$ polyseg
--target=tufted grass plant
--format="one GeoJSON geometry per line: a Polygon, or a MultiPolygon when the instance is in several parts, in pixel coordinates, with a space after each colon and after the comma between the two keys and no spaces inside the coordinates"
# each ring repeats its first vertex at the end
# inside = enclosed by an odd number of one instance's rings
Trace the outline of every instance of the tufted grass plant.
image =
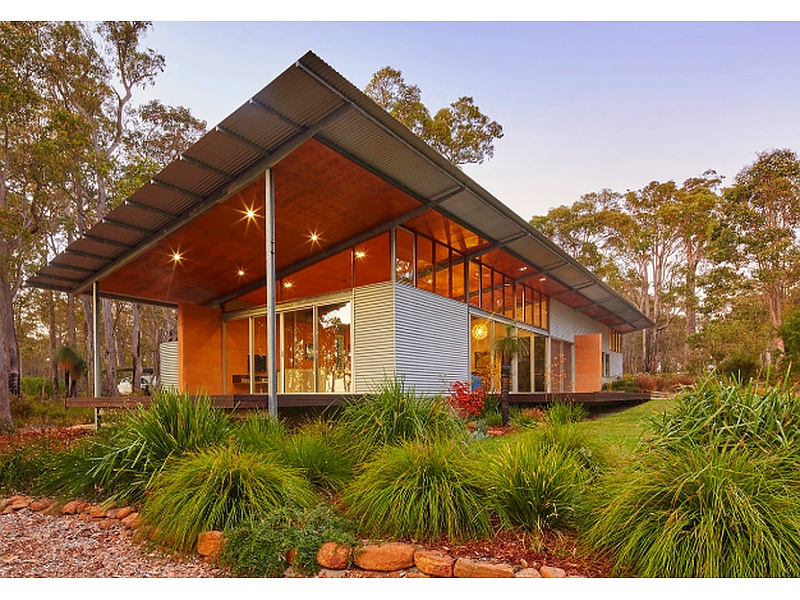
{"type": "Polygon", "coordinates": [[[557,401],[548,405],[544,410],[545,416],[545,420],[552,425],[562,425],[570,423],[576,423],[585,420],[589,414],[587,409],[584,404],[567,401],[557,401]]]}
{"type": "Polygon", "coordinates": [[[551,531],[572,529],[577,525],[583,509],[582,502],[583,494],[590,475],[577,451],[563,445],[550,443],[540,435],[528,434],[517,438],[514,442],[498,445],[489,456],[485,469],[486,487],[491,505],[505,528],[519,529],[536,534],[551,531]]]}
{"type": "Polygon", "coordinates": [[[354,458],[348,451],[335,443],[329,424],[321,419],[304,423],[289,437],[280,454],[283,460],[288,464],[301,470],[314,487],[319,490],[331,493],[341,490],[352,477],[354,470],[354,458]]]}
{"type": "Polygon", "coordinates": [[[595,507],[583,538],[590,548],[608,552],[615,557],[618,573],[631,568],[640,577],[797,577],[800,573],[800,472],[796,458],[784,448],[769,452],[754,448],[686,443],[643,453],[637,465],[604,482],[594,502],[595,507]]]}
{"type": "Polygon", "coordinates": [[[86,451],[73,457],[76,462],[61,461],[59,466],[63,472],[61,476],[57,473],[50,477],[49,488],[54,493],[64,495],[78,489],[94,488],[110,499],[137,502],[143,501],[145,490],[157,476],[168,461],[183,454],[225,442],[231,431],[231,419],[224,411],[214,408],[206,395],[194,399],[189,395],[166,391],[155,394],[149,407],[140,407],[125,414],[110,425],[102,428],[86,451]]]}
{"type": "Polygon", "coordinates": [[[653,444],[661,447],[669,447],[685,443],[757,446],[763,448],[796,447],[800,439],[800,398],[787,379],[775,386],[763,388],[755,381],[744,382],[711,375],[679,395],[672,410],[652,419],[650,423],[653,444]]]}
{"type": "Polygon", "coordinates": [[[372,536],[412,537],[416,539],[433,539],[445,536],[452,539],[473,539],[488,536],[492,531],[483,487],[477,476],[482,468],[466,445],[450,440],[441,440],[433,442],[409,441],[397,446],[386,446],[373,460],[366,464],[361,474],[354,479],[345,491],[343,499],[347,514],[365,534],[372,536]]]}
{"type": "Polygon", "coordinates": [[[218,446],[187,455],[172,462],[148,490],[148,495],[141,512],[141,518],[152,532],[154,541],[178,551],[186,552],[192,549],[200,532],[213,529],[219,530],[254,521],[275,509],[284,506],[310,508],[317,504],[319,500],[308,482],[299,471],[280,462],[270,455],[231,446],[218,446]]]}
{"type": "Polygon", "coordinates": [[[285,445],[290,433],[284,421],[272,416],[268,412],[258,411],[252,411],[236,422],[232,430],[232,438],[235,444],[243,449],[267,452],[280,451],[285,445]]]}
{"type": "Polygon", "coordinates": [[[447,439],[467,440],[469,432],[464,422],[442,398],[417,392],[413,387],[407,387],[403,379],[396,378],[382,381],[374,391],[360,398],[349,401],[342,407],[335,420],[334,431],[338,443],[349,450],[358,462],[365,460],[373,451],[387,445],[397,444],[407,441],[429,441],[447,439]]]}

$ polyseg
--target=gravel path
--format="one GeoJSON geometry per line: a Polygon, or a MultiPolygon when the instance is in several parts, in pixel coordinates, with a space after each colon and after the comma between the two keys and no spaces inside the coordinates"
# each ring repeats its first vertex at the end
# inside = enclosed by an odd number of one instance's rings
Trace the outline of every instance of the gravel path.
{"type": "Polygon", "coordinates": [[[93,520],[86,514],[53,516],[25,509],[12,513],[0,515],[0,578],[208,578],[226,576],[221,570],[195,557],[188,558],[167,556],[132,540],[130,531],[120,524],[93,520]]]}

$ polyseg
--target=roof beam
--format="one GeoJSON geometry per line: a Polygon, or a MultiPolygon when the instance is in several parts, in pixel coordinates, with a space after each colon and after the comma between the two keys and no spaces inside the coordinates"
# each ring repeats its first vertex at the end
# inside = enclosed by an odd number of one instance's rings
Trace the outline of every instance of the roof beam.
{"type": "Polygon", "coordinates": [[[182,161],[217,175],[229,181],[235,180],[235,176],[203,162],[181,153],[178,159],[182,161]]]}
{"type": "Polygon", "coordinates": [[[56,260],[50,261],[50,266],[56,267],[58,268],[79,271],[89,273],[93,272],[94,270],[86,267],[82,267],[74,265],[66,264],[56,260]]]}
{"type": "MultiPolygon", "coordinates": [[[[198,202],[204,201],[205,197],[203,196],[156,178],[152,178],[149,182],[156,186],[161,187],[188,197],[198,202]]],[[[178,215],[173,215],[173,217],[180,216],[178,215]]]]}
{"type": "MultiPolygon", "coordinates": [[[[170,218],[174,218],[178,216],[178,215],[169,211],[133,200],[127,199],[129,200],[125,200],[124,205],[130,206],[139,209],[143,210],[166,217],[170,218]]],[[[168,184],[164,184],[165,187],[168,184]]]]}
{"type": "Polygon", "coordinates": [[[103,218],[101,222],[110,225],[132,231],[140,233],[148,234],[152,234],[154,232],[147,228],[131,224],[107,217],[103,218]]]}
{"type": "Polygon", "coordinates": [[[93,253],[82,251],[75,250],[70,248],[66,248],[64,253],[84,258],[87,258],[97,260],[106,261],[110,260],[110,257],[93,253]]]}
{"type": "Polygon", "coordinates": [[[295,122],[272,107],[265,103],[252,97],[248,100],[248,104],[256,107],[266,113],[276,117],[285,123],[298,131],[304,131],[306,128],[300,124],[295,122]]]}
{"type": "Polygon", "coordinates": [[[122,248],[132,248],[132,246],[128,244],[114,240],[109,239],[89,233],[82,234],[82,239],[84,239],[95,242],[122,248]]]}
{"type": "Polygon", "coordinates": [[[265,148],[256,143],[233,131],[219,125],[215,127],[215,131],[254,150],[264,156],[269,156],[270,152],[265,148]]]}
{"type": "MultiPolygon", "coordinates": [[[[511,243],[528,236],[526,232],[515,234],[504,239],[492,242],[490,239],[490,246],[465,255],[465,260],[472,260],[488,253],[496,249],[501,249],[511,243]]],[[[529,261],[521,261],[525,263],[529,261]]]]}

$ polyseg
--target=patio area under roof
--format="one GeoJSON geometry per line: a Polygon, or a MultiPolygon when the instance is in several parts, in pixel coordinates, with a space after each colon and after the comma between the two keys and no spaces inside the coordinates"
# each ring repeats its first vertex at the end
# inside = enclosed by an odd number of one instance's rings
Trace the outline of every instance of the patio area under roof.
{"type": "MultiPolygon", "coordinates": [[[[265,304],[266,259],[265,228],[266,171],[272,170],[275,232],[275,274],[280,281],[401,225],[440,241],[470,258],[479,256],[485,264],[622,333],[650,326],[650,321],[637,309],[381,109],[310,51],[213,129],[155,177],[30,279],[27,284],[76,294],[89,293],[96,282],[100,296],[175,306],[182,304],[231,307],[265,304]]],[[[315,282],[321,290],[331,286],[317,279],[302,294],[312,296],[315,282]]]]}

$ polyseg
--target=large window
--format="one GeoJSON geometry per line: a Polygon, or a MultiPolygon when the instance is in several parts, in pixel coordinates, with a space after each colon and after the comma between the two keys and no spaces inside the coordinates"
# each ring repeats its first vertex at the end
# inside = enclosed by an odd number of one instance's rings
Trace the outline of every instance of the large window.
{"type": "Polygon", "coordinates": [[[345,392],[350,391],[351,381],[351,362],[350,358],[351,332],[351,302],[343,302],[319,307],[317,321],[318,350],[317,387],[317,392],[345,392]]]}

